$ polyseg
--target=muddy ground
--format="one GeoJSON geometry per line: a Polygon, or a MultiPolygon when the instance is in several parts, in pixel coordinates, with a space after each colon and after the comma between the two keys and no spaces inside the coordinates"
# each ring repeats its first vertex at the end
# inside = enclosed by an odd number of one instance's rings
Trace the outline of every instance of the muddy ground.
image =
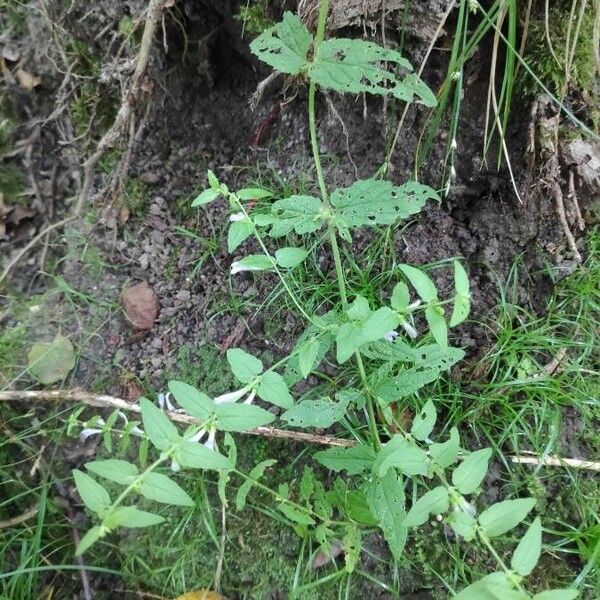
{"type": "MultiPolygon", "coordinates": [[[[59,331],[72,337],[80,354],[76,368],[66,384],[127,397],[163,389],[167,377],[185,370],[193,379],[193,357],[216,357],[231,335],[253,352],[278,356],[289,350],[303,325],[291,314],[278,312],[275,325],[257,309],[268,298],[276,281],[267,277],[230,277],[225,240],[227,209],[217,202],[198,213],[189,208],[190,199],[203,188],[208,167],[233,189],[256,179],[285,181],[289,191],[315,189],[306,119],[306,89],[296,81],[275,80],[253,110],[248,102],[268,72],[247,49],[251,36],[242,34],[238,2],[181,0],[168,10],[153,49],[143,105],[137,112],[140,133],[130,149],[122,144],[111,150],[97,171],[93,195],[81,218],[47,237],[20,260],[4,283],[5,327],[15,324],[15,312],[7,309],[10,299],[36,297],[59,284],[60,293],[43,302],[41,314],[31,317],[38,339],[51,339],[59,331]],[[159,315],[149,332],[136,332],[121,314],[120,296],[124,286],[146,280],[158,295],[159,315]],[[112,168],[127,151],[131,153],[128,173],[115,187],[112,168]],[[77,300],[76,312],[65,298],[77,300]]],[[[113,115],[123,86],[128,84],[139,39],[139,28],[124,43],[123,24],[141,18],[141,2],[48,2],[46,12],[31,1],[24,21],[0,37],[4,50],[4,106],[14,118],[14,152],[2,159],[18,165],[25,174],[24,196],[4,199],[5,234],[0,237],[0,254],[5,265],[30,239],[47,225],[69,215],[81,180],[81,165],[113,115]],[[74,121],[73,100],[82,96],[91,80],[96,107],[86,128],[74,121]],[[34,80],[16,76],[19,68],[34,80]]],[[[517,301],[534,312],[541,310],[553,286],[548,267],[560,278],[577,266],[550,194],[528,170],[526,150],[530,127],[537,128],[530,97],[516,97],[507,138],[520,199],[516,196],[505,164],[496,171],[497,143],[492,146],[485,164],[482,158],[491,40],[485,38],[470,64],[457,140],[456,175],[449,194],[440,205],[432,203],[408,225],[391,233],[396,261],[419,265],[463,256],[471,276],[474,321],[487,317],[498,303],[499,292],[517,258],[528,277],[518,280],[517,301]]],[[[331,187],[372,175],[383,163],[387,139],[394,130],[398,108],[388,107],[378,98],[331,96],[318,104],[321,153],[325,154],[326,176],[331,187]],[[331,109],[331,101],[344,125],[331,109]]],[[[412,175],[416,150],[426,121],[427,111],[417,105],[409,110],[389,177],[399,183],[412,175]]],[[[451,16],[427,64],[423,77],[435,91],[445,78],[455,16],[451,16]]],[[[443,126],[418,179],[441,188],[447,135],[443,126]]],[[[491,345],[489,330],[472,323],[457,330],[453,343],[466,347],[472,359],[491,345]]],[[[413,19],[404,40],[404,53],[418,66],[428,44],[427,29],[413,19]]],[[[377,13],[365,27],[342,20],[341,35],[382,38],[377,13]]],[[[592,191],[583,186],[578,199],[586,220],[591,221],[592,191]]],[[[388,40],[396,39],[403,11],[391,11],[387,23],[388,40]]],[[[351,251],[360,252],[373,238],[372,231],[356,236],[351,251]]],[[[575,227],[575,216],[567,210],[581,252],[585,255],[582,232],[575,227]]],[[[14,380],[5,383],[19,388],[36,386],[27,376],[14,380]]],[[[331,258],[325,254],[317,259],[322,272],[331,272],[331,258]]],[[[275,19],[290,2],[272,4],[268,14],[275,19]]],[[[440,3],[432,2],[426,18],[441,14],[440,3]]],[[[438,271],[441,294],[452,282],[438,271]]]]}

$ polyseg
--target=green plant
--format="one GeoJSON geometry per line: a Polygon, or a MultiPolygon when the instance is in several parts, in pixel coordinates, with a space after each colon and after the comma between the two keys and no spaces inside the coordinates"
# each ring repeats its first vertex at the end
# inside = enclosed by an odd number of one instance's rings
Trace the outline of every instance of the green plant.
{"type": "MultiPolygon", "coordinates": [[[[170,409],[172,399],[193,421],[182,434],[166,413],[145,397],[140,400],[142,428],[127,422],[124,440],[141,436],[139,465],[120,459],[94,460],[75,472],[75,482],[83,502],[98,520],[80,541],[78,555],[118,527],[143,527],[163,522],[163,515],[141,509],[135,497],[182,507],[194,507],[193,499],[165,470],[200,469],[218,472],[218,494],[224,508],[229,504],[228,489],[234,477],[242,481],[235,495],[235,509],[244,510],[249,493],[256,489],[273,498],[274,506],[263,506],[273,517],[287,521],[303,540],[312,540],[328,555],[341,538],[345,554],[345,573],[352,573],[358,566],[364,530],[379,527],[395,560],[401,560],[409,533],[433,517],[444,521],[458,537],[487,549],[499,569],[470,585],[455,596],[463,600],[486,598],[576,598],[577,589],[559,590],[533,595],[525,591],[523,580],[534,569],[542,550],[541,518],[535,516],[518,543],[508,563],[491,542],[524,522],[536,505],[536,498],[524,497],[501,501],[478,513],[470,498],[481,488],[493,449],[465,450],[455,427],[442,437],[433,433],[439,416],[432,400],[422,403],[409,426],[397,416],[398,403],[434,381],[465,355],[461,349],[449,346],[448,330],[466,320],[471,306],[468,276],[459,261],[453,261],[454,293],[443,300],[427,272],[407,264],[398,265],[396,284],[387,299],[376,290],[367,298],[348,286],[344,261],[349,253],[339,242],[351,244],[353,229],[393,224],[419,212],[427,200],[438,200],[435,190],[412,180],[400,186],[378,179],[358,180],[348,187],[328,192],[317,143],[316,86],[345,93],[372,93],[434,106],[437,99],[398,52],[359,40],[323,39],[329,0],[321,0],[316,37],[291,12],[250,45],[257,57],[281,72],[307,80],[310,139],[320,196],[294,195],[263,204],[263,210],[250,210],[248,202],[272,198],[272,191],[262,188],[245,188],[233,192],[209,170],[209,187],[192,202],[197,208],[224,197],[231,211],[227,250],[232,253],[253,236],[263,253],[247,255],[231,263],[231,274],[256,271],[274,272],[307,327],[290,354],[267,368],[260,359],[238,347],[227,351],[227,362],[240,387],[212,398],[183,381],[169,381],[169,395],[160,399],[170,409]],[[279,418],[290,429],[337,427],[351,432],[353,439],[314,454],[313,459],[331,471],[348,475],[335,477],[329,490],[307,467],[296,487],[285,482],[273,490],[260,481],[265,471],[277,461],[266,458],[247,471],[238,467],[236,444],[231,434],[265,426],[275,421],[275,414],[255,404],[256,398],[283,410],[279,418]],[[308,256],[306,245],[284,246],[272,252],[267,244],[293,233],[303,240],[312,235],[318,252],[326,240],[333,258],[338,289],[336,300],[318,314],[307,309],[292,273],[308,256]],[[308,395],[296,403],[290,389],[316,371],[327,356],[337,363],[339,374],[329,395],[308,395]],[[120,486],[114,495],[92,475],[120,486]],[[418,329],[426,326],[430,334],[419,339],[418,329]],[[406,332],[406,342],[396,329],[406,332]]],[[[101,434],[110,453],[120,413],[115,411],[106,421],[86,425],[85,435],[101,434]]]]}

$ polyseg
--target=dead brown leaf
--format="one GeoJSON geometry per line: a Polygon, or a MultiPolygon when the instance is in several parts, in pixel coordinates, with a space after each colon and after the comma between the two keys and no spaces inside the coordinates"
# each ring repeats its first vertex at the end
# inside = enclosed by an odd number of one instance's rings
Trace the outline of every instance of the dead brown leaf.
{"type": "Polygon", "coordinates": [[[122,293],[122,304],[125,315],[127,319],[135,329],[142,330],[147,330],[151,329],[159,313],[159,303],[156,294],[151,286],[146,282],[141,282],[133,286],[124,289],[122,293]]]}
{"type": "Polygon", "coordinates": [[[41,83],[41,78],[30,73],[21,68],[19,68],[16,73],[16,78],[20,86],[25,89],[31,91],[41,83]]]}

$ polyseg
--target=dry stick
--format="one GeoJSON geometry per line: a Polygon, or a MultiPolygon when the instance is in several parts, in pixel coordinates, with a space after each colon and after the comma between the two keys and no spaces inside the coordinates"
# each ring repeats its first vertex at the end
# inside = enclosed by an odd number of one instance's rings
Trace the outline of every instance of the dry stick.
{"type": "Polygon", "coordinates": [[[135,69],[129,89],[124,94],[121,106],[110,129],[106,132],[97,145],[96,150],[85,162],[83,168],[83,181],[72,215],[45,228],[30,241],[9,263],[0,276],[0,283],[4,280],[10,271],[35,244],[49,233],[78,218],[90,195],[95,173],[95,168],[106,151],[116,143],[128,125],[133,107],[136,105],[143,87],[143,79],[149,62],[151,49],[158,21],[167,0],[150,0],[146,20],[135,69]]]}
{"type": "MultiPolygon", "coordinates": [[[[93,394],[80,390],[67,390],[4,391],[0,393],[0,401],[44,401],[49,402],[61,400],[79,402],[92,406],[105,408],[110,407],[140,413],[142,408],[138,405],[110,395],[93,394]]],[[[278,429],[270,427],[259,427],[252,430],[244,431],[240,433],[272,438],[288,439],[305,443],[311,443],[334,447],[344,447],[348,448],[357,445],[356,441],[327,436],[278,429]]],[[[600,472],[600,462],[596,462],[555,456],[539,456],[523,451],[520,455],[508,455],[509,460],[514,463],[553,466],[563,466],[600,472]]],[[[203,424],[201,420],[176,411],[165,412],[172,421],[188,424],[203,424]]]]}
{"type": "Polygon", "coordinates": [[[4,521],[0,521],[0,529],[10,528],[20,524],[32,518],[37,515],[39,508],[39,504],[36,503],[35,505],[31,507],[22,514],[4,521]]]}

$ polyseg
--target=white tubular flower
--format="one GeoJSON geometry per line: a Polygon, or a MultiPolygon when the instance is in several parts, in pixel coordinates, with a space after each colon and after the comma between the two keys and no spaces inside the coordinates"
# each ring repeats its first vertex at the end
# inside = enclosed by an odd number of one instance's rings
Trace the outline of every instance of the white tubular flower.
{"type": "Polygon", "coordinates": [[[413,310],[419,307],[420,306],[422,301],[419,299],[410,304],[409,304],[408,308],[411,310],[413,310]]]}
{"type": "Polygon", "coordinates": [[[101,429],[91,428],[84,428],[81,432],[79,437],[81,441],[85,441],[89,437],[93,435],[99,434],[103,433],[101,429]]]}
{"type": "Polygon", "coordinates": [[[456,170],[454,166],[455,165],[451,165],[450,170],[450,178],[452,181],[456,179],[456,170]]]}
{"type": "Polygon", "coordinates": [[[229,220],[231,221],[229,222],[236,222],[244,220],[246,217],[243,212],[239,212],[231,215],[230,216],[229,220]]]}
{"type": "Polygon", "coordinates": [[[401,326],[411,339],[416,339],[418,335],[418,333],[416,329],[407,321],[402,321],[401,326]]]}
{"type": "Polygon", "coordinates": [[[393,330],[384,335],[383,337],[386,341],[393,342],[398,336],[399,335],[397,331],[393,330]]]}
{"type": "Polygon", "coordinates": [[[230,273],[233,275],[240,272],[251,271],[258,271],[263,270],[263,267],[255,266],[250,266],[241,264],[241,261],[235,261],[231,264],[230,273]]]}
{"type": "Polygon", "coordinates": [[[165,394],[161,393],[158,394],[158,401],[159,407],[163,410],[167,409],[169,411],[175,411],[176,407],[172,404],[170,400],[171,396],[170,392],[165,394]]]}
{"type": "Polygon", "coordinates": [[[178,463],[173,459],[171,463],[171,470],[174,472],[179,472],[181,467],[180,467],[179,463],[178,463]]]}
{"type": "Polygon", "coordinates": [[[216,448],[216,429],[212,428],[211,429],[207,439],[204,443],[204,446],[214,451],[216,448]]]}
{"type": "Polygon", "coordinates": [[[451,148],[453,151],[457,150],[457,142],[456,138],[453,138],[451,142],[451,148]]]}
{"type": "Polygon", "coordinates": [[[256,395],[256,391],[254,390],[252,390],[250,394],[248,396],[244,401],[244,404],[252,404],[254,399],[256,395]]]}
{"type": "Polygon", "coordinates": [[[242,388],[232,392],[226,393],[215,398],[214,399],[214,403],[217,404],[227,403],[231,403],[235,402],[244,396],[248,392],[248,388],[242,388]]]}
{"type": "Polygon", "coordinates": [[[199,442],[206,433],[206,429],[202,428],[198,431],[198,432],[189,438],[188,437],[188,441],[193,442],[199,442]]]}
{"type": "MultiPolygon", "coordinates": [[[[143,430],[138,427],[139,426],[135,426],[128,432],[132,435],[139,436],[137,437],[142,437],[144,434],[143,430]]],[[[127,425],[129,421],[125,413],[119,410],[117,413],[118,417],[119,417],[123,420],[125,425],[127,425]]]]}

